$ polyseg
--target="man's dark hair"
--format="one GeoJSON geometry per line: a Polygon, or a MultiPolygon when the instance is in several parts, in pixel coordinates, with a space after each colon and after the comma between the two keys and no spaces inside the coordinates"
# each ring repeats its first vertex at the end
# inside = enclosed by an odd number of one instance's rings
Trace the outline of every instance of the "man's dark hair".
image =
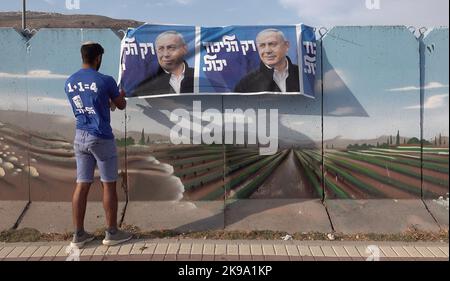
{"type": "Polygon", "coordinates": [[[96,58],[104,53],[104,49],[103,48],[100,44],[96,43],[86,43],[81,46],[81,54],[83,63],[91,64],[94,63],[94,62],[96,58]]]}

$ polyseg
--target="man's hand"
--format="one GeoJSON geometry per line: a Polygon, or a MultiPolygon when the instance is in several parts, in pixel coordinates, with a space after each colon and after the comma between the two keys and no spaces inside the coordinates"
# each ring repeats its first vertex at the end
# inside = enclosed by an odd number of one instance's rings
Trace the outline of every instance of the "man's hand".
{"type": "Polygon", "coordinates": [[[114,111],[116,107],[120,110],[121,110],[125,109],[126,105],[126,101],[125,98],[126,94],[124,90],[122,89],[120,89],[120,95],[113,100],[112,99],[112,104],[114,104],[114,108],[111,104],[111,110],[114,111]]]}
{"type": "Polygon", "coordinates": [[[110,107],[111,111],[115,111],[116,107],[116,106],[110,98],[109,103],[110,101],[110,107]]]}
{"type": "Polygon", "coordinates": [[[125,97],[126,95],[125,90],[124,92],[123,88],[120,88],[120,95],[121,97],[125,97]]]}

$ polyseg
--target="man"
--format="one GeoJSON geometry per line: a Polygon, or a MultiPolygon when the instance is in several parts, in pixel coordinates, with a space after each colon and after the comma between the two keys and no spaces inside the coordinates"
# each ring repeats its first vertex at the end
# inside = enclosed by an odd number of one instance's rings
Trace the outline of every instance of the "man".
{"type": "Polygon", "coordinates": [[[267,29],[260,32],[256,38],[256,42],[258,51],[261,61],[259,69],[255,70],[244,77],[235,87],[235,92],[245,93],[258,92],[299,92],[299,69],[297,65],[293,64],[287,55],[290,45],[285,36],[280,30],[274,29],[267,29]]]}
{"type": "Polygon", "coordinates": [[[163,94],[193,93],[194,89],[194,69],[189,67],[184,58],[188,52],[187,44],[186,44],[182,35],[175,31],[169,31],[159,34],[155,41],[156,50],[159,66],[157,73],[140,83],[133,93],[134,96],[139,96],[163,94]]]}
{"type": "Polygon", "coordinates": [[[70,246],[81,247],[86,243],[93,240],[94,236],[84,230],[84,222],[88,193],[94,178],[94,171],[97,163],[100,174],[103,190],[103,204],[106,217],[107,228],[103,245],[115,245],[131,239],[133,235],[117,229],[117,215],[118,203],[116,187],[116,182],[118,175],[118,161],[115,140],[110,123],[110,104],[122,110],[126,107],[125,93],[119,90],[115,81],[112,77],[99,73],[104,50],[100,44],[92,42],[87,42],[81,46],[82,68],[67,79],[65,86],[65,91],[73,110],[76,120],[76,133],[74,143],[74,148],[77,166],[77,183],[72,198],[73,220],[75,232],[70,246]]]}

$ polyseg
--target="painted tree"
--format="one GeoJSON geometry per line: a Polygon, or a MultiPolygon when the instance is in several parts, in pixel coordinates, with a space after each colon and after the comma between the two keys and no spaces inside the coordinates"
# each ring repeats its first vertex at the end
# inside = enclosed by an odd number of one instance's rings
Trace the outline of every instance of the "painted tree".
{"type": "Polygon", "coordinates": [[[145,145],[145,133],[143,128],[141,132],[141,137],[139,143],[141,145],[145,145]]]}
{"type": "Polygon", "coordinates": [[[411,145],[415,144],[413,145],[419,144],[421,143],[419,139],[415,137],[414,137],[410,139],[409,139],[407,143],[411,145]]]}

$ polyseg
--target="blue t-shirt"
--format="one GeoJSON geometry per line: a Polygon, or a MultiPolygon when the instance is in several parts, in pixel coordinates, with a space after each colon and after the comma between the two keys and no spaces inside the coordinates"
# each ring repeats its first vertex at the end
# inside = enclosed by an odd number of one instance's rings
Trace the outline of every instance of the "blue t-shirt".
{"type": "Polygon", "coordinates": [[[82,69],[70,76],[66,82],[65,87],[65,91],[73,110],[76,120],[76,128],[87,131],[91,134],[100,138],[107,139],[113,139],[114,137],[110,123],[110,106],[109,99],[113,100],[120,95],[118,87],[113,77],[101,74],[93,69],[90,68],[86,69],[82,69]]]}

